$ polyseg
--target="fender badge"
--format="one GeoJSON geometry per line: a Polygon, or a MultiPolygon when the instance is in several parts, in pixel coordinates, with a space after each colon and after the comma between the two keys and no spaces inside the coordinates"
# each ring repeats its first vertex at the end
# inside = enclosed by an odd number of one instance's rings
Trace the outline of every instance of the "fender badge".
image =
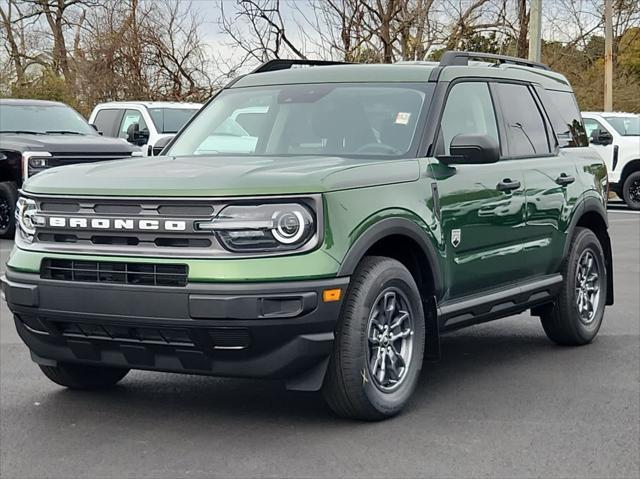
{"type": "Polygon", "coordinates": [[[451,233],[451,243],[455,249],[458,247],[461,241],[461,229],[453,229],[451,233]]]}

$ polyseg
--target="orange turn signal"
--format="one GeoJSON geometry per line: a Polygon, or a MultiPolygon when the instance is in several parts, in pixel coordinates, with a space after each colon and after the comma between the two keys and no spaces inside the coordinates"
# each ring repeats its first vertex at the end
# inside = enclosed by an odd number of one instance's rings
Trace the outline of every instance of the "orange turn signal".
{"type": "Polygon", "coordinates": [[[326,302],[335,302],[340,300],[341,298],[341,294],[342,290],[340,288],[336,288],[334,289],[328,289],[323,291],[323,301],[326,302]]]}

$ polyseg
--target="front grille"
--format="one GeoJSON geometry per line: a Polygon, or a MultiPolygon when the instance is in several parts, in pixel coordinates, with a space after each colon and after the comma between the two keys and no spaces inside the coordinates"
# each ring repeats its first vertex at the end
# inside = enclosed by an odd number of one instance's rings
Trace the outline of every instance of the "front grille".
{"type": "Polygon", "coordinates": [[[68,153],[54,153],[51,157],[47,157],[47,163],[49,167],[59,166],[77,163],[84,163],[104,161],[127,158],[132,156],[130,152],[112,153],[113,152],[103,153],[81,152],[78,153],[74,152],[68,153]]]}
{"type": "Polygon", "coordinates": [[[186,265],[174,264],[159,264],[89,261],[84,261],[60,259],[44,259],[41,268],[41,278],[65,281],[126,284],[153,286],[175,286],[182,287],[186,286],[188,279],[188,269],[186,265]]]}

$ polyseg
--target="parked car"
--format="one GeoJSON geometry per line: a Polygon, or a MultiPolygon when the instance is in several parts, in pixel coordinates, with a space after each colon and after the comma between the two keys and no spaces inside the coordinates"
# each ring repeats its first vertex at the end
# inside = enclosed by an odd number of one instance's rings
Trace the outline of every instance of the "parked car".
{"type": "Polygon", "coordinates": [[[92,112],[89,121],[105,136],[121,138],[134,145],[141,146],[144,156],[151,156],[161,151],[154,151],[154,147],[160,139],[173,136],[181,129],[202,106],[202,104],[196,103],[164,102],[110,102],[97,105],[92,112]]]}
{"type": "Polygon", "coordinates": [[[167,145],[166,156],[113,163],[105,167],[82,165],[30,179],[19,201],[20,226],[2,285],[20,335],[45,375],[56,383],[76,390],[112,387],[132,369],[282,379],[293,390],[320,391],[339,415],[371,421],[399,414],[416,388],[424,358],[438,359],[441,333],[527,311],[540,318],[549,340],[562,345],[584,345],[596,338],[607,305],[613,304],[612,260],[606,209],[607,178],[605,163],[589,145],[572,89],[565,77],[544,65],[510,57],[466,52],[447,52],[441,61],[394,65],[336,64],[302,60],[274,60],[229,84],[167,145]],[[238,117],[250,109],[252,126],[238,117]],[[233,145],[223,133],[242,139],[233,145]]]}
{"type": "Polygon", "coordinates": [[[102,161],[132,156],[138,149],[122,141],[100,136],[79,113],[63,103],[38,100],[0,99],[0,238],[13,237],[15,223],[14,211],[19,189],[26,179],[52,167],[78,163],[102,161]]]}
{"type": "Polygon", "coordinates": [[[607,165],[610,185],[611,189],[632,209],[640,211],[640,115],[631,113],[609,112],[583,112],[582,115],[587,133],[590,139],[591,146],[602,155],[607,165]]]}

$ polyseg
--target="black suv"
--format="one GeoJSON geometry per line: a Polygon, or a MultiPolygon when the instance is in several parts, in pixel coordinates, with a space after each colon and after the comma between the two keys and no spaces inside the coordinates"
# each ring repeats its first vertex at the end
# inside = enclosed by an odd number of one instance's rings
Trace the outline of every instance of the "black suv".
{"type": "Polygon", "coordinates": [[[77,112],[63,103],[42,100],[0,99],[0,237],[7,238],[14,236],[14,210],[17,198],[17,192],[25,179],[51,167],[83,162],[90,162],[130,157],[138,149],[121,140],[103,137],[77,112]]]}

